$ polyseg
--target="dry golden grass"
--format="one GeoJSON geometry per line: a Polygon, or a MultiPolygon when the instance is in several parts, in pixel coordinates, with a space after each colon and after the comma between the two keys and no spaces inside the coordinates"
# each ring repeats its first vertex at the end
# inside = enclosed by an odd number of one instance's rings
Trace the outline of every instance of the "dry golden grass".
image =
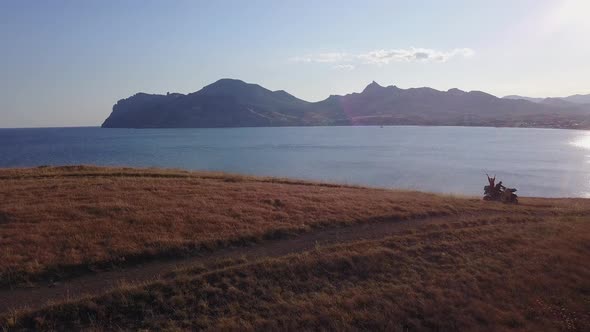
{"type": "MultiPolygon", "coordinates": [[[[213,173],[196,173],[173,170],[114,168],[76,166],[0,170],[0,285],[17,284],[29,281],[57,278],[107,267],[113,264],[121,265],[167,255],[194,254],[204,250],[276,237],[286,233],[308,231],[313,228],[383,219],[392,220],[469,212],[478,213],[483,209],[498,210],[506,207],[492,204],[484,204],[477,199],[454,198],[424,193],[374,189],[271,178],[259,178],[213,173]]],[[[509,207],[519,213],[531,213],[540,207],[509,207]]],[[[564,204],[552,202],[547,205],[537,202],[546,210],[563,208],[564,204]]]]}
{"type": "Polygon", "coordinates": [[[383,240],[367,241],[317,249],[311,252],[256,262],[221,262],[217,266],[177,272],[174,280],[166,280],[138,287],[125,287],[102,296],[52,306],[38,311],[17,313],[1,318],[5,327],[18,329],[71,330],[85,329],[110,330],[116,329],[181,330],[207,329],[220,330],[384,330],[392,331],[425,330],[461,330],[588,331],[590,327],[590,266],[585,264],[590,256],[590,221],[585,217],[482,217],[474,221],[464,222],[458,221],[418,228],[383,240]]]}

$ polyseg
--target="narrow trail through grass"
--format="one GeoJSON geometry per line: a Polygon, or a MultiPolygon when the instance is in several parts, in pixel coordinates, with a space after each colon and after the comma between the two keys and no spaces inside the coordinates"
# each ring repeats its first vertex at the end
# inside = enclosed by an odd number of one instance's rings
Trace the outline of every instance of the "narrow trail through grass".
{"type": "Polygon", "coordinates": [[[475,202],[430,194],[312,183],[303,181],[192,172],[79,167],[1,170],[0,209],[0,287],[62,279],[116,267],[127,266],[167,257],[189,256],[229,246],[282,236],[286,233],[299,233],[333,225],[351,224],[382,219],[403,219],[454,214],[459,210],[474,210],[479,208],[475,202]]]}
{"type": "MultiPolygon", "coordinates": [[[[465,224],[472,222],[481,222],[480,217],[474,216],[468,217],[464,216],[438,217],[399,221],[381,221],[322,229],[297,235],[293,235],[288,238],[264,241],[250,246],[219,249],[199,256],[166,260],[158,260],[135,266],[91,274],[58,282],[27,288],[5,289],[0,290],[0,312],[6,312],[14,309],[39,307],[50,302],[57,302],[87,295],[96,295],[117,287],[122,284],[141,283],[158,279],[179,269],[202,264],[207,264],[222,259],[261,259],[280,256],[314,249],[318,247],[339,243],[369,239],[377,239],[390,235],[415,229],[425,225],[432,225],[452,223],[465,224]]],[[[495,213],[490,220],[495,219],[509,218],[508,214],[495,213]]]]}
{"type": "Polygon", "coordinates": [[[186,329],[209,326],[223,329],[308,328],[322,326],[329,329],[365,328],[378,329],[431,329],[512,328],[562,330],[583,330],[590,312],[584,309],[584,295],[590,285],[584,275],[590,277],[590,270],[573,263],[588,255],[587,248],[578,246],[589,239],[588,224],[583,217],[535,215],[524,216],[497,212],[390,222],[384,221],[324,229],[287,239],[265,241],[251,247],[226,249],[174,264],[156,262],[141,267],[97,274],[50,288],[28,291],[23,289],[0,294],[0,303],[11,298],[30,298],[31,304],[25,311],[3,311],[0,320],[22,327],[48,329],[92,328],[109,329],[119,326],[135,329],[186,329]],[[379,311],[359,312],[357,306],[387,309],[401,326],[387,325],[391,318],[380,316],[379,311]],[[94,291],[84,294],[83,286],[97,286],[94,291]],[[298,312],[301,317],[294,320],[288,312],[298,312]],[[313,313],[320,309],[329,321],[313,313]],[[39,305],[41,299],[49,301],[48,306],[39,305]],[[447,309],[441,311],[438,303],[445,303],[447,309]],[[547,293],[548,288],[561,291],[547,293]]]}

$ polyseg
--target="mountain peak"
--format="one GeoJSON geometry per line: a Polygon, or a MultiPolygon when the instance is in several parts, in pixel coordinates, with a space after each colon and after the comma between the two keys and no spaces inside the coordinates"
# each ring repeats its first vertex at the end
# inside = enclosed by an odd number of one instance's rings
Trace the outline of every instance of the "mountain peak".
{"type": "Polygon", "coordinates": [[[246,94],[257,93],[271,93],[271,91],[264,88],[256,84],[247,83],[241,80],[236,79],[224,78],[204,87],[196,93],[202,95],[216,95],[223,96],[227,95],[238,96],[246,94]]]}
{"type": "Polygon", "coordinates": [[[467,92],[464,91],[457,88],[452,88],[448,90],[447,93],[449,93],[453,95],[463,95],[467,93],[467,92]]]}
{"type": "Polygon", "coordinates": [[[231,87],[242,86],[246,86],[249,84],[239,79],[224,78],[216,81],[204,87],[202,90],[205,90],[213,88],[222,87],[231,87]]]}
{"type": "Polygon", "coordinates": [[[378,82],[372,81],[373,82],[366,86],[362,93],[370,92],[375,91],[379,91],[385,88],[377,83],[378,82]]]}

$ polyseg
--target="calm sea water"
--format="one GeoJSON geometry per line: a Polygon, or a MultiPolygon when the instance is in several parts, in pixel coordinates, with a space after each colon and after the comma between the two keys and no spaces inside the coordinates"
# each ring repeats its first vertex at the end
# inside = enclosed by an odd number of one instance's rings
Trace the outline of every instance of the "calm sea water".
{"type": "Polygon", "coordinates": [[[299,178],[383,187],[390,187],[459,194],[480,195],[486,181],[485,173],[496,174],[506,185],[518,188],[518,193],[523,196],[590,197],[590,132],[571,130],[492,128],[391,126],[387,127],[306,127],[274,128],[191,129],[111,129],[89,128],[13,129],[0,129],[0,167],[13,167],[47,165],[91,164],[114,166],[167,167],[195,170],[211,170],[250,174],[299,178]]]}

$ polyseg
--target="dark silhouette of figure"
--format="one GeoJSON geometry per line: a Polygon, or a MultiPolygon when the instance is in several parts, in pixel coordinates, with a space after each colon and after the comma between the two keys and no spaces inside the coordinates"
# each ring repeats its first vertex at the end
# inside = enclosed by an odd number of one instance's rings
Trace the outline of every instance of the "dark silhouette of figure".
{"type": "Polygon", "coordinates": [[[490,188],[494,188],[495,186],[495,177],[496,179],[495,175],[492,179],[489,175],[486,174],[489,182],[489,186],[490,188]]]}
{"type": "Polygon", "coordinates": [[[484,200],[500,201],[506,203],[518,203],[518,195],[514,194],[517,190],[513,188],[507,188],[503,185],[501,180],[497,184],[495,183],[496,177],[491,177],[488,175],[487,177],[489,184],[484,187],[484,200]]]}

